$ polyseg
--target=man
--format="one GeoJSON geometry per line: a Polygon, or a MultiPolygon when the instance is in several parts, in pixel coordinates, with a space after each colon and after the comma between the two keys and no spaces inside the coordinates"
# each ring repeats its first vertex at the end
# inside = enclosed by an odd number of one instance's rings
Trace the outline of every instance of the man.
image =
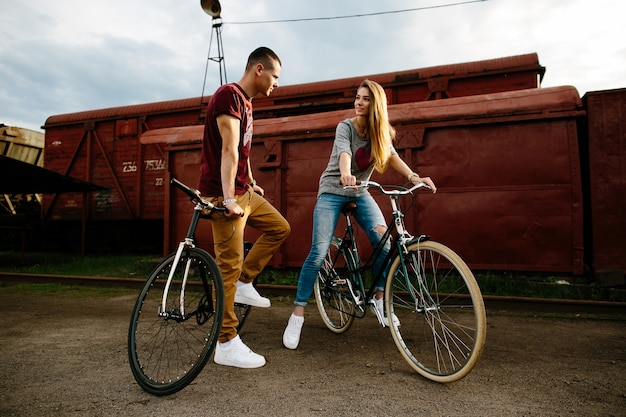
{"type": "Polygon", "coordinates": [[[265,365],[265,357],[254,352],[242,342],[236,330],[238,321],[234,311],[234,301],[259,307],[270,307],[270,300],[259,295],[252,283],[290,233],[290,226],[284,218],[264,197],[264,191],[255,181],[250,165],[249,154],[251,146],[253,125],[252,98],[259,93],[269,96],[278,85],[282,62],[270,48],[261,47],[250,53],[244,73],[239,82],[221,86],[211,98],[208,105],[203,140],[199,191],[216,205],[222,205],[228,210],[226,214],[213,214],[212,227],[216,260],[223,276],[225,291],[225,310],[221,333],[215,351],[214,361],[218,364],[243,368],[257,368],[265,365]],[[244,232],[246,224],[262,232],[245,259],[243,258],[244,232]]]}

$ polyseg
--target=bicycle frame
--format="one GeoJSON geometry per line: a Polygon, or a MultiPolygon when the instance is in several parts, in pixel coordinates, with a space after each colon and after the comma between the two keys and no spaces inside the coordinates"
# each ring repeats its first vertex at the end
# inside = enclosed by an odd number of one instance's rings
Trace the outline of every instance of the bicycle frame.
{"type": "MultiPolygon", "coordinates": [[[[346,229],[342,242],[343,247],[350,245],[348,249],[352,252],[355,263],[355,269],[349,269],[348,271],[353,278],[355,282],[359,284],[361,293],[364,294],[366,299],[371,299],[374,293],[377,281],[387,268],[395,257],[399,255],[404,256],[408,254],[407,245],[415,240],[415,237],[408,232],[405,226],[404,219],[404,214],[400,211],[398,200],[403,195],[407,195],[419,188],[428,187],[423,183],[418,183],[411,188],[401,192],[397,190],[385,193],[390,199],[392,210],[392,218],[387,226],[387,228],[380,241],[367,261],[360,267],[361,262],[358,253],[354,230],[349,212],[345,213],[347,225],[346,229]],[[390,238],[394,234],[393,243],[382,264],[380,269],[374,272],[371,285],[367,292],[365,290],[362,272],[367,269],[373,268],[374,261],[380,256],[386,243],[390,238]]],[[[370,181],[362,181],[356,187],[375,187],[382,191],[382,187],[377,183],[370,181]]],[[[418,241],[428,240],[428,236],[422,235],[418,237],[418,241]]],[[[354,187],[344,187],[347,188],[356,188],[354,187]]]]}
{"type": "MultiPolygon", "coordinates": [[[[198,221],[203,207],[200,203],[196,203],[188,232],[184,240],[179,243],[174,260],[174,265],[177,265],[180,260],[184,249],[195,247],[195,243],[194,236],[198,221]]],[[[175,272],[175,268],[172,268],[169,274],[164,290],[161,305],[159,309],[159,316],[164,317],[172,315],[166,311],[167,299],[171,283],[175,272]]],[[[188,260],[185,269],[179,303],[180,318],[185,319],[185,309],[184,305],[185,295],[185,291],[191,260],[188,260]]]]}
{"type": "MultiPolygon", "coordinates": [[[[206,209],[219,211],[224,209],[216,207],[211,203],[203,199],[200,195],[199,191],[191,188],[185,185],[176,179],[172,179],[171,183],[186,193],[195,203],[193,214],[187,234],[183,240],[179,243],[174,260],[173,265],[177,265],[185,248],[195,248],[195,233],[202,211],[206,209]]],[[[172,268],[167,279],[164,290],[161,304],[158,314],[161,317],[170,317],[173,315],[166,311],[167,299],[169,294],[169,290],[175,273],[175,268],[172,268]]],[[[185,269],[179,303],[180,317],[175,317],[175,319],[186,320],[185,309],[185,291],[191,260],[188,260],[185,269]]]]}

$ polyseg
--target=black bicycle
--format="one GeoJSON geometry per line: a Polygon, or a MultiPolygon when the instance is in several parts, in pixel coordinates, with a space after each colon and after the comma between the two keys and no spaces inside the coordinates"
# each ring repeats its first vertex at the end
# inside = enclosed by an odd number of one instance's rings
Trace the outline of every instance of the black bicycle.
{"type": "Polygon", "coordinates": [[[185,185],[173,178],[171,183],[187,194],[194,205],[194,209],[187,235],[179,244],[177,251],[164,259],[149,276],[141,291],[133,309],[128,334],[128,351],[130,366],[136,381],[146,391],[155,395],[170,395],[182,389],[194,380],[207,363],[215,346],[221,328],[224,311],[224,287],[221,274],[213,257],[206,251],[196,247],[195,232],[203,212],[224,212],[224,208],[216,207],[201,197],[199,191],[185,185]]]}
{"type": "Polygon", "coordinates": [[[328,254],[315,282],[314,292],[318,309],[327,328],[336,333],[348,331],[355,318],[365,317],[367,306],[372,305],[377,279],[387,270],[384,300],[385,314],[376,314],[382,327],[389,327],[396,345],[402,355],[412,368],[428,379],[443,383],[455,381],[467,375],[477,362],[483,349],[486,335],[486,313],[480,289],[470,269],[453,250],[424,236],[413,237],[404,227],[404,215],[399,207],[399,199],[420,188],[429,188],[425,183],[419,183],[408,189],[401,187],[387,191],[377,182],[363,181],[354,187],[374,188],[390,198],[393,218],[379,244],[368,261],[362,264],[357,249],[355,234],[350,215],[356,207],[356,203],[349,203],[342,209],[347,225],[344,237],[333,237],[328,254]],[[393,244],[380,271],[374,271],[369,289],[365,288],[366,273],[381,254],[384,244],[393,236],[393,244]]]}

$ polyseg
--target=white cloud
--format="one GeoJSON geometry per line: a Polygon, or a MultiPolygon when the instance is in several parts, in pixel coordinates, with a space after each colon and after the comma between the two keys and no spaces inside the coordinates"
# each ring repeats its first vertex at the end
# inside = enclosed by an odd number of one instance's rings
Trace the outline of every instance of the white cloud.
{"type": "MultiPolygon", "coordinates": [[[[241,0],[222,0],[223,38],[228,81],[238,81],[249,51],[262,44],[274,48],[284,62],[280,85],[293,84],[495,58],[537,52],[546,70],[543,86],[574,85],[582,96],[587,91],[625,87],[626,73],[626,26],[622,24],[626,3],[619,0],[491,0],[462,5],[371,17],[284,23],[237,25],[232,22],[342,16],[447,4],[444,0],[391,0],[384,2],[320,0],[312,2],[241,0]]],[[[85,110],[199,96],[202,92],[205,70],[208,65],[205,95],[210,93],[220,84],[217,63],[207,61],[212,20],[201,9],[198,0],[97,0],[83,1],[5,0],[0,8],[0,122],[38,130],[51,115],[85,110]]],[[[212,57],[218,53],[213,39],[212,57]]]]}

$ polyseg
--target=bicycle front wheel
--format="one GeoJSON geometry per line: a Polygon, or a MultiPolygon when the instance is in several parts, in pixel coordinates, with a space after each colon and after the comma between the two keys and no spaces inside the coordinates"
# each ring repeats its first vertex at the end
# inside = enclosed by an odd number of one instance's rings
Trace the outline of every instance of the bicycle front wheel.
{"type": "Polygon", "coordinates": [[[467,375],[476,364],[482,352],[486,335],[486,316],[483,299],[477,283],[470,269],[460,257],[448,247],[436,242],[426,241],[412,244],[408,248],[408,254],[396,257],[390,268],[386,284],[385,301],[386,311],[396,315],[400,323],[397,327],[389,319],[390,329],[394,340],[402,355],[415,370],[428,379],[442,383],[453,382],[467,375]]]}
{"type": "Polygon", "coordinates": [[[221,274],[214,260],[208,253],[196,248],[186,248],[179,261],[175,263],[175,253],[169,256],[159,264],[149,277],[140,293],[132,312],[128,335],[128,352],[131,369],[138,384],[146,391],[155,395],[170,395],[180,390],[193,381],[206,364],[215,346],[222,321],[224,306],[224,290],[221,274]],[[162,309],[162,301],[168,276],[173,269],[174,275],[166,297],[165,310],[162,309]]]}
{"type": "Polygon", "coordinates": [[[355,306],[350,289],[349,269],[354,269],[354,262],[352,253],[342,248],[340,239],[333,236],[329,250],[314,285],[314,292],[318,310],[327,328],[335,333],[343,333],[349,329],[355,319],[355,306]]]}

